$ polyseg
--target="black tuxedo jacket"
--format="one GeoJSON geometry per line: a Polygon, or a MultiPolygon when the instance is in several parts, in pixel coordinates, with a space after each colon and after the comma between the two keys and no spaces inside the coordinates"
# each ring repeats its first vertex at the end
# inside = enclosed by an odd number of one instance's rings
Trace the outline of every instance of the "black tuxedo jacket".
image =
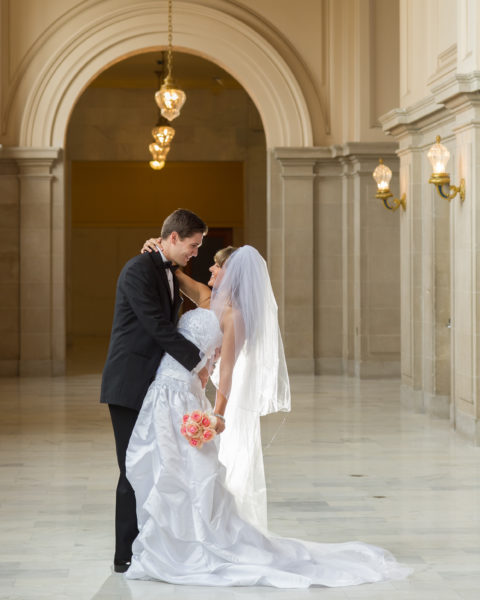
{"type": "Polygon", "coordinates": [[[177,331],[176,326],[181,301],[177,281],[174,276],[174,300],[172,304],[168,281],[161,255],[155,252],[138,255],[127,262],[120,273],[117,283],[114,316],[109,348],[102,378],[101,395],[100,402],[124,406],[139,411],[163,354],[167,352],[190,371],[200,362],[200,353],[198,348],[177,331]]]}

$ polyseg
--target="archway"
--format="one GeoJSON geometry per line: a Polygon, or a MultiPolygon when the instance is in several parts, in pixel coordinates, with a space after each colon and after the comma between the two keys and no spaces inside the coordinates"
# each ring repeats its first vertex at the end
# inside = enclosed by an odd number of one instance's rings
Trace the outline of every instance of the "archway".
{"type": "MultiPolygon", "coordinates": [[[[20,246],[29,245],[29,253],[21,255],[20,309],[26,315],[33,309],[27,300],[31,282],[38,279],[37,263],[41,262],[42,284],[35,302],[48,315],[40,335],[36,329],[29,331],[29,319],[23,319],[20,333],[23,339],[35,338],[35,352],[20,352],[20,374],[63,374],[65,366],[65,193],[64,189],[65,169],[62,153],[70,114],[82,92],[97,75],[111,65],[129,56],[167,46],[166,5],[155,2],[130,3],[119,8],[118,2],[107,0],[97,12],[95,2],[86,2],[82,11],[70,10],[46,32],[45,36],[26,58],[25,73],[12,102],[11,125],[19,128],[18,142],[20,147],[9,153],[16,159],[22,174],[20,190],[21,203],[33,207],[31,212],[43,215],[37,236],[22,226],[20,230],[20,246]],[[28,81],[35,81],[28,92],[28,81]]],[[[280,147],[307,147],[312,145],[311,120],[302,90],[284,56],[290,51],[292,64],[298,64],[294,52],[279,41],[283,57],[272,43],[240,19],[214,8],[179,0],[175,9],[175,46],[218,64],[235,77],[253,100],[263,121],[268,153],[267,192],[268,219],[275,219],[275,224],[268,226],[279,240],[275,254],[281,258],[284,254],[286,224],[279,225],[278,184],[275,193],[277,206],[270,206],[274,193],[271,181],[278,180],[279,166],[273,158],[273,149],[280,147]]],[[[311,226],[309,211],[303,211],[306,228],[311,226]]],[[[276,270],[281,282],[285,268],[282,262],[276,270]]],[[[276,34],[273,30],[268,39],[275,39],[276,34]]]]}
{"type": "Polygon", "coordinates": [[[148,165],[152,129],[159,115],[153,96],[157,83],[158,58],[164,58],[159,51],[132,56],[102,72],[83,93],[72,112],[65,146],[66,190],[69,217],[66,222],[67,334],[67,373],[99,373],[103,368],[113,315],[117,277],[126,260],[137,253],[145,239],[158,234],[164,217],[180,206],[193,210],[208,223],[209,231],[198,257],[189,262],[189,274],[206,284],[215,251],[227,245],[253,244],[265,257],[266,219],[266,144],[261,120],[255,106],[242,87],[220,67],[198,56],[176,52],[174,58],[175,82],[187,93],[187,100],[179,118],[174,121],[175,135],[164,169],[154,172],[148,165]]]}
{"type": "MultiPolygon", "coordinates": [[[[105,14],[93,25],[89,22],[68,24],[78,30],[74,41],[66,38],[41,71],[29,96],[21,119],[20,146],[44,147],[49,146],[63,147],[70,112],[84,89],[99,73],[112,64],[128,56],[167,46],[167,17],[165,4],[134,4],[105,14]]],[[[177,2],[175,10],[175,47],[199,55],[219,65],[237,79],[255,103],[263,121],[268,148],[294,146],[312,146],[311,120],[302,91],[294,75],[285,61],[271,44],[246,24],[221,11],[196,4],[177,2]]]]}

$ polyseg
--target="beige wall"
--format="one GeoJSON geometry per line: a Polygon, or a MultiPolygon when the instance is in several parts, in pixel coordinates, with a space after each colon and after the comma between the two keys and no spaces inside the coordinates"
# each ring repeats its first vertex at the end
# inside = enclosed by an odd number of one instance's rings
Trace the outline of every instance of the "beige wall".
{"type": "MultiPolygon", "coordinates": [[[[400,107],[406,107],[413,106],[424,101],[436,79],[452,69],[455,71],[457,60],[457,7],[460,2],[456,0],[402,0],[400,4],[400,36],[401,40],[400,69],[400,107]]],[[[474,19],[474,14],[469,16],[474,19]]]]}
{"type": "Polygon", "coordinates": [[[314,146],[351,141],[383,141],[385,137],[379,121],[380,116],[398,105],[399,95],[398,0],[302,0],[298,4],[287,0],[243,0],[240,4],[247,6],[264,21],[274,26],[295,50],[311,80],[311,86],[305,86],[307,101],[311,110],[314,133],[314,146]]]}
{"type": "Polygon", "coordinates": [[[416,409],[449,418],[453,427],[474,442],[480,444],[480,363],[478,359],[480,276],[478,268],[478,241],[480,237],[478,205],[478,152],[480,141],[478,96],[480,81],[478,76],[480,27],[479,12],[480,6],[477,0],[453,0],[429,1],[401,0],[400,5],[400,106],[382,117],[383,126],[399,143],[401,185],[407,195],[408,210],[401,220],[402,366],[403,399],[416,409]],[[463,177],[467,191],[464,203],[458,196],[449,202],[439,196],[429,181],[431,168],[426,155],[437,134],[452,155],[447,167],[452,184],[458,185],[463,177]]]}

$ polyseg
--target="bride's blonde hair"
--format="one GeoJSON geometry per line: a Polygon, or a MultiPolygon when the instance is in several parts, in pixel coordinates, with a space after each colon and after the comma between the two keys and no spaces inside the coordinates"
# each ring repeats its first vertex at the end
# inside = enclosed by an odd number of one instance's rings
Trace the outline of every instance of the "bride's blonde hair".
{"type": "Polygon", "coordinates": [[[222,267],[226,261],[233,253],[234,251],[238,249],[232,246],[227,246],[227,247],[220,249],[214,256],[214,262],[220,267],[222,267]]]}

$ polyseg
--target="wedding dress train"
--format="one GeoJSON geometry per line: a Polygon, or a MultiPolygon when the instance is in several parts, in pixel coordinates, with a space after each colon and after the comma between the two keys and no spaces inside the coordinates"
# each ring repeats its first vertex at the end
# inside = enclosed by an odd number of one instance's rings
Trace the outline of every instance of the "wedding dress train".
{"type": "MultiPolygon", "coordinates": [[[[209,410],[210,406],[197,376],[187,371],[169,355],[165,355],[146,396],[129,444],[126,461],[128,478],[134,488],[136,497],[139,533],[133,545],[132,563],[125,576],[130,579],[150,579],[179,584],[215,586],[244,586],[259,585],[283,588],[304,588],[314,585],[334,587],[403,578],[411,571],[397,562],[387,550],[359,542],[332,544],[307,542],[263,532],[240,516],[234,497],[225,485],[226,473],[218,458],[219,437],[197,449],[190,446],[179,430],[183,415],[196,409],[209,410]]],[[[209,356],[221,342],[221,332],[215,313],[199,308],[182,315],[178,329],[209,356]]]]}

